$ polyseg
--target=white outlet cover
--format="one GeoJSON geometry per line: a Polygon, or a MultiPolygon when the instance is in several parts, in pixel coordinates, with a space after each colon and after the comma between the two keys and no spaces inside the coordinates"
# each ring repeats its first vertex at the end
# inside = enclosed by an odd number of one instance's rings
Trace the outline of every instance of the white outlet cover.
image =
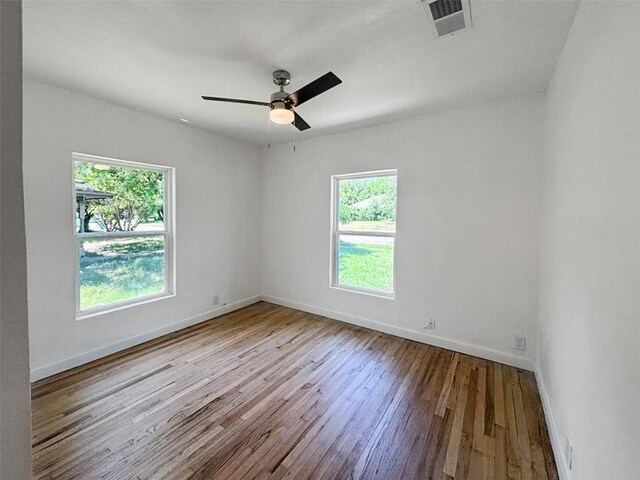
{"type": "Polygon", "coordinates": [[[515,335],[514,338],[514,348],[517,350],[522,351],[526,351],[526,337],[517,335],[515,335]]]}

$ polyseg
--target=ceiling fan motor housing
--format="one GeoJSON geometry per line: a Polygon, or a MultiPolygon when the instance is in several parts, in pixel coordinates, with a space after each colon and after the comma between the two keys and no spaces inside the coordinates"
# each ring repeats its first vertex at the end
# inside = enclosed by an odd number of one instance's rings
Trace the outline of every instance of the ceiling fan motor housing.
{"type": "Polygon", "coordinates": [[[273,107],[276,104],[280,103],[284,104],[288,109],[292,106],[291,101],[286,98],[290,95],[288,93],[282,90],[273,93],[272,92],[270,100],[273,107]]]}

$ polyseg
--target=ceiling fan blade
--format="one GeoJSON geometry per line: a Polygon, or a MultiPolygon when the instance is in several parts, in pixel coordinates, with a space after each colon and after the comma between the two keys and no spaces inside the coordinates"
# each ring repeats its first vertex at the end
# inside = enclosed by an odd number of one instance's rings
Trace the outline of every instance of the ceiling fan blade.
{"type": "Polygon", "coordinates": [[[311,128],[302,117],[300,117],[294,110],[294,119],[292,123],[298,130],[303,131],[307,129],[311,128]]]}
{"type": "Polygon", "coordinates": [[[289,95],[287,98],[292,102],[294,106],[298,106],[324,92],[338,85],[343,82],[332,72],[329,72],[289,95]]]}
{"type": "Polygon", "coordinates": [[[226,98],[218,97],[202,96],[202,99],[212,101],[216,101],[234,103],[247,104],[265,106],[270,106],[270,103],[247,100],[237,99],[226,98]]]}

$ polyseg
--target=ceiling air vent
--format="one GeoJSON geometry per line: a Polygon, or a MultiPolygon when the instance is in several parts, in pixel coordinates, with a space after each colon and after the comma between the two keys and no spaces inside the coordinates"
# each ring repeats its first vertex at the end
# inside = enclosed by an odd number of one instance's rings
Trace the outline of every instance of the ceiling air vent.
{"type": "Polygon", "coordinates": [[[439,37],[452,34],[465,28],[471,26],[470,6],[468,0],[421,0],[422,5],[428,17],[433,20],[434,29],[437,36],[439,37]]]}

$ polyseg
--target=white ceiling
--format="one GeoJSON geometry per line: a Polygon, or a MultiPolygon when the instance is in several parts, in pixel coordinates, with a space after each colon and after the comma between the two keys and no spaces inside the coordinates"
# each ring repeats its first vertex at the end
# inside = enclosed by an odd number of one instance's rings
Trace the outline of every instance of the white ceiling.
{"type": "MultiPolygon", "coordinates": [[[[394,1],[298,1],[85,1],[26,1],[24,5],[24,69],[27,77],[171,119],[187,118],[194,125],[263,146],[269,137],[266,107],[205,102],[199,96],[207,95],[267,101],[274,90],[270,72],[279,67],[291,71],[290,93],[331,69],[344,83],[299,107],[298,112],[313,128],[296,136],[302,138],[501,98],[546,91],[575,13],[576,1],[470,0],[474,27],[450,37],[436,38],[418,0],[394,1]]],[[[271,138],[273,142],[291,140],[293,126],[272,126],[271,138]]]]}

